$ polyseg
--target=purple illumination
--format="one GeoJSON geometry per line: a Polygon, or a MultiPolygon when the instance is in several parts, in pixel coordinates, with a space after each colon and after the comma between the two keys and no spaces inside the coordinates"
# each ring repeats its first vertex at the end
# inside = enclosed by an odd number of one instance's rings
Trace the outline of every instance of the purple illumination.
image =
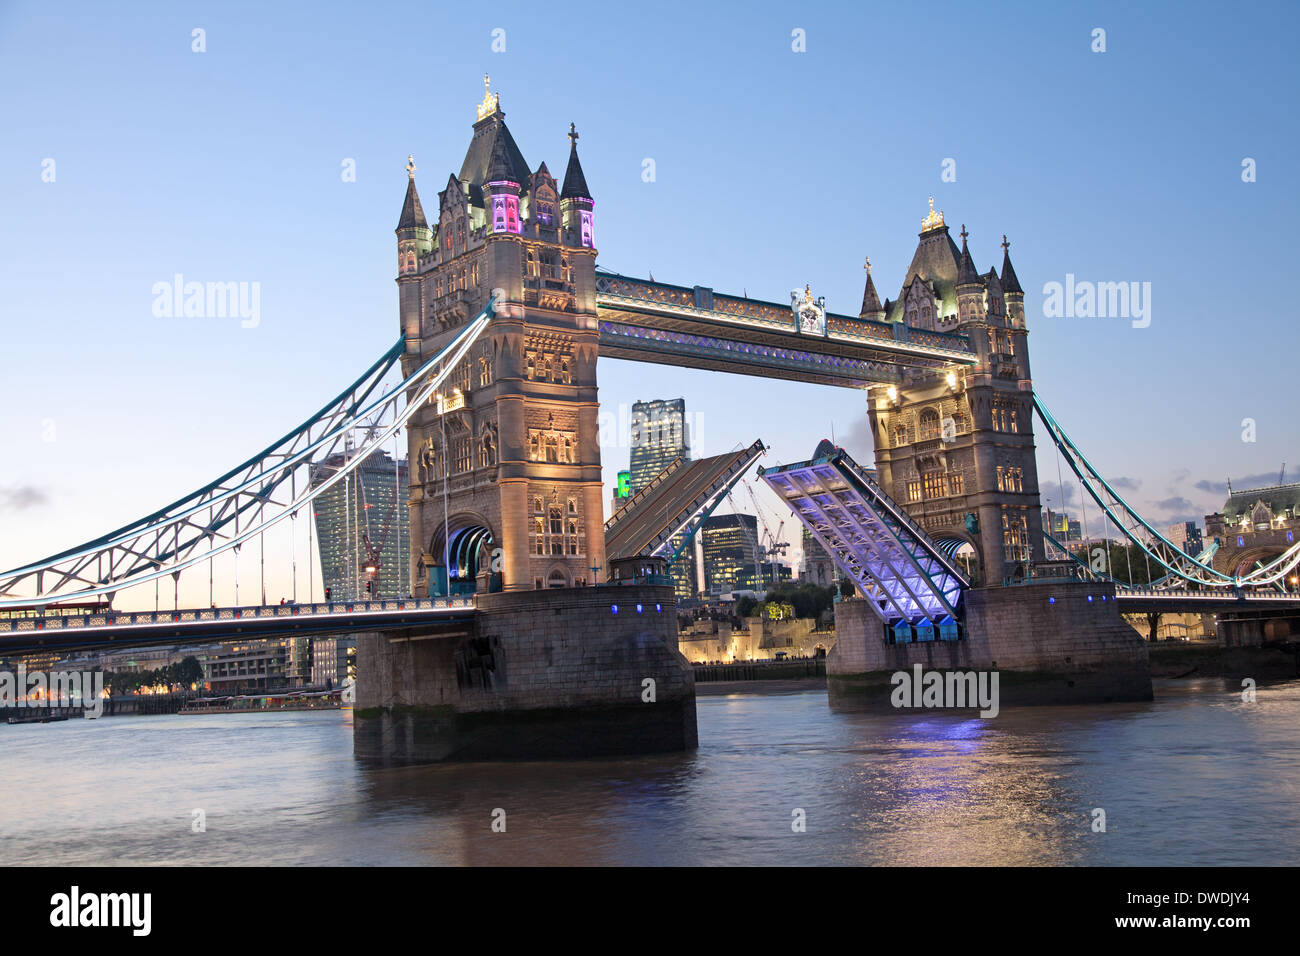
{"type": "Polygon", "coordinates": [[[581,245],[586,248],[594,248],[594,212],[587,210],[582,210],[580,214],[581,245]]]}

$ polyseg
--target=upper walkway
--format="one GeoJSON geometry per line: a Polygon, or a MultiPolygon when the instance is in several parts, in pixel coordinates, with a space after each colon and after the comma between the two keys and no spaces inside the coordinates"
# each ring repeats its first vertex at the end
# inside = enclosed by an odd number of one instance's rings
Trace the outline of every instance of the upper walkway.
{"type": "Polygon", "coordinates": [[[707,287],[682,287],[598,270],[596,277],[601,356],[862,389],[874,384],[900,384],[904,367],[944,368],[953,365],[976,365],[976,355],[965,336],[909,328],[906,324],[883,322],[826,312],[824,328],[801,329],[791,305],[720,294],[707,287]]]}

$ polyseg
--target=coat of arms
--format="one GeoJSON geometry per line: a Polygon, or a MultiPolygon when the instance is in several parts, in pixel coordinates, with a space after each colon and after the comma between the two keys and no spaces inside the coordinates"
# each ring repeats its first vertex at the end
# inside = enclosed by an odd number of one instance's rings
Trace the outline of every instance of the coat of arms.
{"type": "Polygon", "coordinates": [[[798,331],[805,334],[826,335],[825,297],[819,297],[814,300],[811,293],[810,285],[806,285],[804,290],[791,290],[792,307],[798,331]]]}

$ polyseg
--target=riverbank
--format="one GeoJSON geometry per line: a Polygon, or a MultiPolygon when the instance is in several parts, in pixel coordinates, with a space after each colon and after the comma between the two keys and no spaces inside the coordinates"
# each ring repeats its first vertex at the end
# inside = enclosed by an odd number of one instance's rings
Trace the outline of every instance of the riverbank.
{"type": "Polygon", "coordinates": [[[1205,643],[1163,642],[1149,645],[1150,670],[1153,678],[1172,679],[1213,677],[1234,680],[1249,678],[1259,681],[1273,682],[1293,679],[1300,676],[1300,645],[1267,645],[1260,647],[1226,647],[1205,643]]]}

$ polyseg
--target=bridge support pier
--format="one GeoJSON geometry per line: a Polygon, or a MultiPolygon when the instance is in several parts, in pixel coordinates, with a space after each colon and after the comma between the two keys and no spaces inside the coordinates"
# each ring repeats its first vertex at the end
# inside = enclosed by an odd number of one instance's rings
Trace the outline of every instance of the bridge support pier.
{"type": "Polygon", "coordinates": [[[570,758],[687,750],[698,745],[693,670],[677,649],[676,609],[671,586],[633,586],[555,589],[479,595],[475,622],[457,632],[372,632],[358,636],[354,744],[355,756],[392,764],[472,760],[570,758]]]}
{"type": "Polygon", "coordinates": [[[1039,704],[1047,705],[1149,700],[1153,697],[1146,642],[1122,619],[1115,603],[1113,585],[1071,581],[973,589],[965,594],[965,620],[961,640],[888,644],[886,629],[864,600],[846,601],[836,605],[836,642],[827,659],[828,693],[833,709],[890,708],[891,674],[921,665],[925,670],[998,672],[1000,706],[1039,704]]]}

